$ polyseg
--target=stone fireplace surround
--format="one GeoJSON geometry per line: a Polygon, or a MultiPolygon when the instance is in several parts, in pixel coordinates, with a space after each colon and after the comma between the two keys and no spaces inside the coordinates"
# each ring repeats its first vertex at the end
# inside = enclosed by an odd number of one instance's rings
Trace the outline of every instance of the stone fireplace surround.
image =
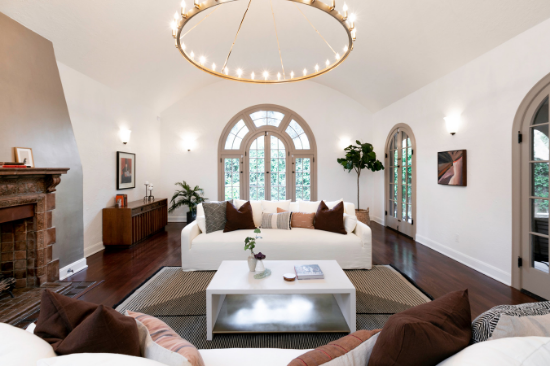
{"type": "Polygon", "coordinates": [[[16,288],[38,287],[46,282],[52,282],[59,279],[59,259],[52,259],[52,252],[56,239],[56,229],[53,225],[53,212],[55,208],[55,196],[56,186],[61,182],[61,175],[67,173],[68,168],[38,168],[0,169],[0,270],[3,275],[16,278],[16,288]]]}

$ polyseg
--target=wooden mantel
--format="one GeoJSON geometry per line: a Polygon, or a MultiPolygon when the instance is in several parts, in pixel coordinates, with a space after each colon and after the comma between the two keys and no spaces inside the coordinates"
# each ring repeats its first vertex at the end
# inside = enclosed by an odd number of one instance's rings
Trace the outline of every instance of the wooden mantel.
{"type": "Polygon", "coordinates": [[[57,175],[66,174],[70,168],[0,168],[0,176],[11,176],[32,175],[57,175]]]}

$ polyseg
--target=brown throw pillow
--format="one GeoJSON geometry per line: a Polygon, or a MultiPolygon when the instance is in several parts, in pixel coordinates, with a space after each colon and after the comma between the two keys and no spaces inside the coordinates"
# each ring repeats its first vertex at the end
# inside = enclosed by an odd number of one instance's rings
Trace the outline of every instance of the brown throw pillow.
{"type": "Polygon", "coordinates": [[[238,209],[230,202],[227,202],[226,213],[226,217],[227,219],[223,233],[228,232],[244,229],[256,229],[253,218],[252,207],[249,201],[248,201],[238,209]]]}
{"type": "Polygon", "coordinates": [[[345,356],[347,354],[351,354],[358,353],[363,355],[351,356],[350,360],[359,361],[363,356],[366,362],[366,350],[353,350],[355,349],[380,331],[380,329],[377,330],[360,330],[344,337],[308,352],[292,360],[287,366],[320,366],[330,361],[332,361],[331,365],[348,365],[343,360],[335,361],[335,359],[345,356]]]}
{"type": "Polygon", "coordinates": [[[321,202],[315,215],[315,219],[314,228],[317,229],[331,232],[343,234],[347,234],[343,222],[344,208],[344,204],[341,200],[336,206],[331,209],[328,208],[324,201],[321,202]]]}
{"type": "Polygon", "coordinates": [[[58,355],[63,355],[77,353],[111,353],[140,356],[140,349],[138,329],[134,319],[123,315],[108,307],[70,298],[44,289],[41,297],[40,312],[34,333],[49,343],[58,355]]]}
{"type": "Polygon", "coordinates": [[[391,316],[384,326],[374,347],[368,365],[436,365],[447,358],[467,347],[471,338],[471,315],[468,297],[468,290],[450,293],[433,301],[418,306],[391,316]]]}

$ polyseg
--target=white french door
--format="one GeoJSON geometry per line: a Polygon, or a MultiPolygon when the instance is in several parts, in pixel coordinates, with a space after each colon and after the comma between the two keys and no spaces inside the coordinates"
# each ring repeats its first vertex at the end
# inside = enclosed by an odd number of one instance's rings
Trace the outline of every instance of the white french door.
{"type": "Polygon", "coordinates": [[[287,197],[287,177],[288,173],[287,160],[287,150],[283,141],[276,136],[266,134],[258,137],[252,141],[245,162],[245,173],[249,180],[248,185],[248,194],[247,196],[249,200],[285,200],[287,197]]]}
{"type": "Polygon", "coordinates": [[[397,128],[391,132],[386,152],[386,201],[385,222],[387,226],[413,238],[415,235],[415,225],[414,220],[416,200],[415,199],[414,156],[414,139],[411,139],[412,132],[407,131],[403,128],[397,128]]]}

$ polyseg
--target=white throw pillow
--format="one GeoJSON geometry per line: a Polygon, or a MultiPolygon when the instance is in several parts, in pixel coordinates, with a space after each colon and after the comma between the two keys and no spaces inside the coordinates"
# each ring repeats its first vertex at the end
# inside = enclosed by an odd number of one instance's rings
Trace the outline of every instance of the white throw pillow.
{"type": "Polygon", "coordinates": [[[329,202],[330,201],[325,201],[325,203],[329,209],[333,209],[338,203],[343,202],[343,199],[340,199],[335,201],[329,202]]]}
{"type": "Polygon", "coordinates": [[[203,208],[202,203],[197,205],[197,210],[196,215],[197,217],[201,216],[205,216],[205,213],[203,208]]]}
{"type": "Polygon", "coordinates": [[[348,234],[352,233],[355,229],[357,224],[357,217],[355,216],[349,215],[345,213],[344,214],[344,219],[343,217],[344,225],[345,229],[348,234]]]}
{"type": "Polygon", "coordinates": [[[39,360],[46,358],[57,357],[51,345],[39,337],[26,330],[15,327],[5,323],[0,323],[0,365],[36,365],[39,360]]]}
{"type": "Polygon", "coordinates": [[[277,208],[281,208],[285,211],[289,211],[290,207],[290,204],[291,200],[271,201],[262,200],[261,202],[262,208],[262,212],[265,213],[277,213],[277,208]]]}
{"type": "Polygon", "coordinates": [[[290,205],[289,210],[292,212],[299,212],[299,203],[295,202],[291,202],[290,205]]]}
{"type": "Polygon", "coordinates": [[[166,366],[166,365],[156,361],[140,357],[119,354],[101,353],[77,353],[73,354],[38,360],[36,365],[41,366],[166,366]]]}
{"type": "Polygon", "coordinates": [[[198,226],[202,234],[206,232],[206,220],[204,215],[200,216],[197,215],[196,219],[197,223],[198,226]]]}
{"type": "Polygon", "coordinates": [[[367,366],[375,344],[377,340],[380,333],[378,333],[368,339],[352,350],[345,354],[321,365],[322,366],[367,366]]]}
{"type": "MultiPolygon", "coordinates": [[[[251,200],[250,202],[252,210],[254,224],[257,228],[261,226],[262,218],[262,201],[258,200],[251,200]]],[[[246,200],[235,199],[233,202],[236,208],[238,209],[248,201],[246,200]]]]}
{"type": "Polygon", "coordinates": [[[524,337],[531,336],[550,337],[550,314],[545,315],[527,316],[513,316],[502,314],[489,340],[493,340],[511,337],[524,337]]]}
{"type": "Polygon", "coordinates": [[[481,342],[471,345],[440,363],[439,366],[510,366],[533,365],[550,365],[550,338],[546,337],[518,337],[516,338],[506,338],[481,342]]]}
{"type": "Polygon", "coordinates": [[[314,201],[316,202],[308,201],[303,201],[299,200],[298,202],[299,206],[299,210],[300,212],[309,213],[316,213],[318,208],[320,204],[320,201],[314,201]]]}

